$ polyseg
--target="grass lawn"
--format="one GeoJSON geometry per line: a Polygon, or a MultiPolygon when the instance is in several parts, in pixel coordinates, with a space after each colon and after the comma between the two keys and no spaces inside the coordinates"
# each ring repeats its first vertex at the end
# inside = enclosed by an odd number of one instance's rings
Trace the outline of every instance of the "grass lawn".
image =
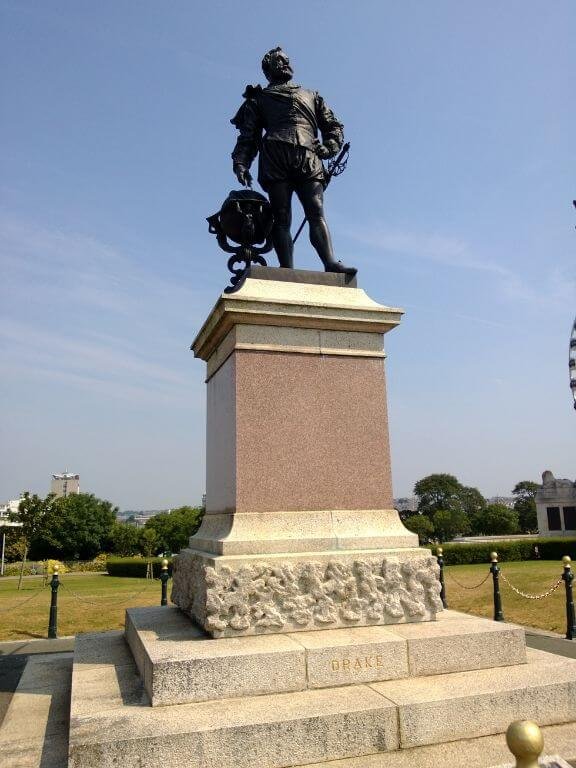
{"type": "MultiPolygon", "coordinates": [[[[120,629],[124,628],[124,612],[127,607],[160,605],[161,585],[159,581],[140,578],[123,578],[97,574],[62,574],[58,596],[58,636],[73,635],[84,632],[120,629]]],[[[17,590],[18,579],[0,578],[0,640],[17,640],[47,637],[51,591],[49,586],[42,588],[43,577],[25,577],[21,591],[17,590]]],[[[170,593],[171,582],[168,587],[170,593]]]]}
{"type": "MultiPolygon", "coordinates": [[[[541,600],[527,599],[516,594],[503,580],[502,573],[518,589],[529,594],[540,594],[547,591],[563,573],[562,563],[554,561],[526,561],[518,562],[501,563],[500,589],[505,620],[511,622],[564,634],[566,630],[565,595],[565,587],[563,581],[553,594],[541,600]]],[[[480,616],[493,618],[493,584],[491,573],[484,584],[476,589],[464,589],[456,583],[455,579],[463,585],[473,586],[479,583],[489,570],[489,564],[483,565],[449,566],[445,567],[445,577],[446,595],[449,608],[480,616]]]]}
{"type": "MultiPolygon", "coordinates": [[[[161,593],[160,581],[147,581],[141,578],[122,578],[96,574],[85,575],[63,574],[58,596],[58,634],[62,636],[93,631],[101,631],[124,628],[124,608],[135,606],[159,605],[161,593]]],[[[49,617],[50,587],[42,588],[42,577],[25,577],[22,590],[17,592],[17,579],[0,579],[0,640],[16,640],[46,637],[49,617]]],[[[517,596],[501,578],[501,590],[504,615],[507,621],[561,633],[565,633],[565,596],[564,583],[550,596],[542,600],[531,600],[517,596]]],[[[466,586],[476,585],[488,572],[489,564],[465,566],[450,566],[445,568],[445,579],[448,604],[451,609],[491,618],[493,611],[491,574],[482,586],[472,590],[461,588],[454,579],[466,586]]],[[[501,563],[502,571],[515,586],[525,592],[535,594],[546,591],[562,574],[562,563],[550,561],[501,563]]]]}

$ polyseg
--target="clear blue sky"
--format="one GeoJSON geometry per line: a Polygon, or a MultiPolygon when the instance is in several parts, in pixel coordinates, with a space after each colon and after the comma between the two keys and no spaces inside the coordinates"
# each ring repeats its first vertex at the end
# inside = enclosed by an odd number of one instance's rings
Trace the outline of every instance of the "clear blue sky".
{"type": "MultiPolygon", "coordinates": [[[[349,169],[327,192],[328,215],[338,256],[359,266],[359,282],[376,301],[406,308],[404,323],[387,338],[389,394],[395,496],[410,494],[415,480],[431,472],[449,472],[488,495],[506,494],[519,479],[538,479],[544,468],[574,479],[576,420],[568,387],[568,338],[576,310],[575,152],[576,100],[576,7],[572,1],[419,0],[192,2],[188,0],[0,0],[2,37],[0,47],[2,91],[0,209],[2,401],[0,499],[14,497],[23,489],[46,493],[52,471],[79,471],[83,487],[128,509],[198,503],[204,488],[204,364],[194,359],[188,345],[228,278],[224,257],[204,223],[235,185],[229,156],[236,137],[230,122],[246,84],[261,81],[260,56],[278,43],[291,55],[297,82],[320,91],[344,123],[352,148],[349,169]]],[[[305,237],[298,243],[297,266],[319,266],[305,237]]]]}

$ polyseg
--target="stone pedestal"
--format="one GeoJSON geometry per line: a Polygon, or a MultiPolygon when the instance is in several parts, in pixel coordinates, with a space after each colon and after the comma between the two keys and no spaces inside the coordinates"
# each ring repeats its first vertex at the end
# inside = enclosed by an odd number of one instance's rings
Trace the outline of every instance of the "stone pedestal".
{"type": "Polygon", "coordinates": [[[269,633],[430,620],[440,609],[435,560],[418,547],[418,537],[404,527],[393,507],[384,366],[384,334],[399,324],[402,310],[380,305],[343,275],[255,267],[238,292],[221,296],[192,345],[195,355],[207,362],[207,480],[206,513],[201,528],[175,560],[172,600],[214,637],[269,633]]]}

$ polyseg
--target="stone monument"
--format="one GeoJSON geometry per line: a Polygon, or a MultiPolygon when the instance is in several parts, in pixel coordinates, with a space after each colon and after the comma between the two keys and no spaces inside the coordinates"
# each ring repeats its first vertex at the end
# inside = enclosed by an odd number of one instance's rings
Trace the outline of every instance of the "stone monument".
{"type": "Polygon", "coordinates": [[[576,757],[576,661],[526,649],[523,628],[442,610],[437,561],[402,524],[393,507],[384,364],[384,335],[400,324],[402,310],[378,303],[356,284],[356,270],[337,261],[323,213],[323,159],[339,153],[344,129],[317,93],[292,85],[288,58],[277,48],[263,58],[269,87],[246,89],[246,101],[233,121],[241,133],[232,159],[240,182],[250,185],[249,162],[260,153],[259,179],[271,200],[249,190],[232,193],[221,211],[209,218],[210,227],[231,257],[232,286],[221,294],[192,345],[193,353],[207,364],[207,499],[203,525],[174,560],[173,606],[128,609],[125,632],[78,636],[72,670],[69,768],[106,768],[119,765],[163,768],[171,762],[205,768],[281,768],[340,760],[339,768],[438,766],[477,768],[507,760],[503,734],[511,720],[531,718],[541,725],[550,750],[576,757]],[[304,204],[312,243],[324,266],[324,273],[294,270],[289,205],[294,190],[304,204]],[[281,266],[268,268],[262,255],[274,246],[281,266]]]}
{"type": "Polygon", "coordinates": [[[384,372],[383,335],[400,323],[401,310],[380,305],[343,275],[252,267],[240,290],[220,298],[193,344],[194,353],[207,362],[207,467],[206,512],[200,530],[175,560],[172,600],[213,637],[232,636],[432,620],[441,608],[436,559],[418,545],[418,537],[404,527],[393,507],[384,372]]]}

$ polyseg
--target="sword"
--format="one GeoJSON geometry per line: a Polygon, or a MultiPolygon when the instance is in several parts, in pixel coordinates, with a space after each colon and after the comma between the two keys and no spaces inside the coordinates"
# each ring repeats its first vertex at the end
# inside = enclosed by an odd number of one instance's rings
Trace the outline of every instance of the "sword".
{"type": "MultiPolygon", "coordinates": [[[[324,187],[326,189],[332,178],[341,174],[345,169],[347,164],[350,147],[350,143],[346,142],[337,157],[328,163],[328,171],[324,187]]],[[[305,216],[293,239],[293,243],[296,242],[308,218],[305,216]]]]}

